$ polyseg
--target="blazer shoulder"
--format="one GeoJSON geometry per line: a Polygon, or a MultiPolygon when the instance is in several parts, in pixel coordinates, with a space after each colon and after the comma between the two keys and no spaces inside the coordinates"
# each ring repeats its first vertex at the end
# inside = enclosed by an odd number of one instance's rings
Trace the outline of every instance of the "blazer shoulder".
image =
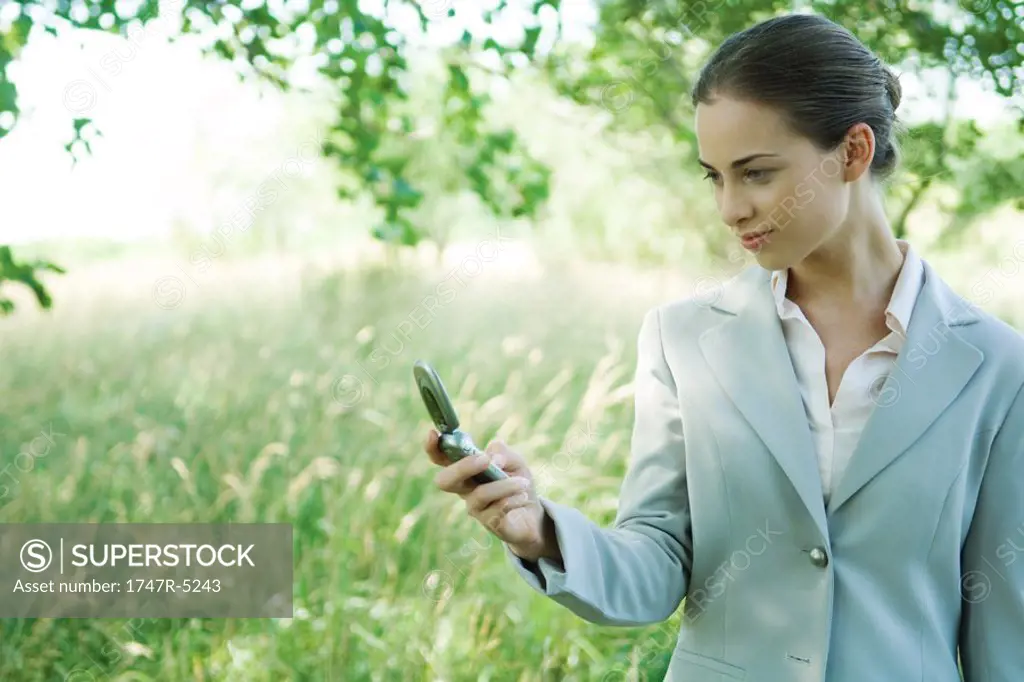
{"type": "Polygon", "coordinates": [[[998,366],[1006,370],[1006,379],[1024,381],[1024,333],[993,313],[975,308],[974,312],[975,322],[960,329],[961,333],[984,353],[987,358],[996,362],[998,366]]]}
{"type": "MultiPolygon", "coordinates": [[[[997,376],[1000,383],[1017,389],[1024,381],[1024,333],[992,312],[982,308],[970,298],[964,296],[935,271],[931,265],[925,262],[926,280],[934,278],[933,285],[929,289],[950,332],[963,341],[973,346],[983,355],[990,372],[997,376]]],[[[935,335],[935,330],[929,330],[929,336],[935,335]]]]}
{"type": "Polygon", "coordinates": [[[923,264],[925,271],[925,285],[918,297],[924,296],[929,293],[933,296],[943,318],[955,334],[974,345],[988,357],[1015,360],[1024,367],[1024,331],[1018,329],[992,312],[984,309],[971,298],[964,295],[941,275],[928,261],[924,260],[923,264]]]}

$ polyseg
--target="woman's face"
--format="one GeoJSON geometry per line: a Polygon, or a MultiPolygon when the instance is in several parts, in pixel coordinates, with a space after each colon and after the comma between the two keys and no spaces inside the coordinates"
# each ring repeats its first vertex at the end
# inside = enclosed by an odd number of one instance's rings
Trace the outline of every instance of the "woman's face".
{"type": "Polygon", "coordinates": [[[718,209],[725,223],[737,237],[767,232],[765,237],[741,241],[762,267],[771,270],[785,269],[799,262],[837,232],[845,219],[849,202],[848,186],[843,178],[842,146],[834,152],[822,153],[808,139],[791,133],[775,110],[759,104],[719,96],[712,104],[699,104],[696,111],[696,129],[701,163],[713,185],[718,209]]]}

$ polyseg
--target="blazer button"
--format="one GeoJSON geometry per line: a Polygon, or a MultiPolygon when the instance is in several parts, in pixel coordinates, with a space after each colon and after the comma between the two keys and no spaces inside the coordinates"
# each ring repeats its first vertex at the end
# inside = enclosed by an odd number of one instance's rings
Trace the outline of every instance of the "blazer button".
{"type": "Polygon", "coordinates": [[[828,556],[824,549],[820,547],[815,547],[809,552],[811,563],[820,568],[825,568],[828,564],[828,556]]]}

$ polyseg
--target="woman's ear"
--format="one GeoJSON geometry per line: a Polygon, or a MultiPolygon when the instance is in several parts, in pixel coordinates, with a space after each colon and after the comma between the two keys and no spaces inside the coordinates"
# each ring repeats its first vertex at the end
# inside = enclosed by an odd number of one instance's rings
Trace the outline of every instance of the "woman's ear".
{"type": "Polygon", "coordinates": [[[870,126],[865,123],[858,123],[850,128],[844,141],[842,153],[842,163],[844,179],[849,182],[856,181],[865,173],[869,171],[876,149],[874,133],[870,126]]]}

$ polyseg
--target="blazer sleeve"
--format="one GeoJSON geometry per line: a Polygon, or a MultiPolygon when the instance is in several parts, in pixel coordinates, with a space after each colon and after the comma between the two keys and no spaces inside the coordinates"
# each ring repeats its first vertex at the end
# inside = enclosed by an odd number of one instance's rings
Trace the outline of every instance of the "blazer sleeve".
{"type": "Polygon", "coordinates": [[[540,500],[552,519],[563,562],[542,559],[535,563],[522,561],[505,545],[506,556],[529,586],[591,623],[616,626],[640,626],[664,621],[674,613],[686,593],[692,564],[692,545],[681,416],[674,381],[665,360],[659,310],[655,308],[646,313],[639,332],[637,365],[634,381],[635,402],[630,461],[620,489],[619,505],[613,528],[601,528],[577,509],[544,498],[540,500]]]}
{"type": "Polygon", "coordinates": [[[963,607],[959,635],[959,651],[964,682],[1018,682],[1024,675],[1024,646],[1020,643],[1024,632],[1024,552],[1018,550],[1024,546],[1024,386],[1022,386],[993,442],[968,535],[963,549],[961,587],[963,607]]]}

